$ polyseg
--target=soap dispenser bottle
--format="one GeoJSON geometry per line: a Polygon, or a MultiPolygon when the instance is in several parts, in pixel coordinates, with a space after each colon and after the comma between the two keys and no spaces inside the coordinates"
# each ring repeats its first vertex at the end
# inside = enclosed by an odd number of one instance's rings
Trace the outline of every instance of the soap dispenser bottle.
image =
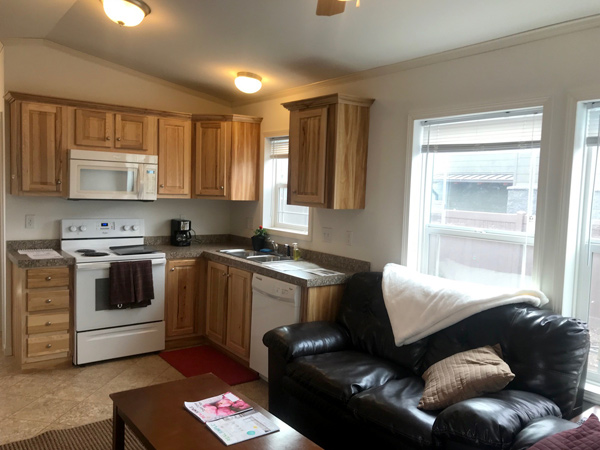
{"type": "Polygon", "coordinates": [[[298,260],[300,259],[300,251],[297,243],[293,243],[293,252],[292,250],[293,256],[293,260],[297,261],[298,260]]]}

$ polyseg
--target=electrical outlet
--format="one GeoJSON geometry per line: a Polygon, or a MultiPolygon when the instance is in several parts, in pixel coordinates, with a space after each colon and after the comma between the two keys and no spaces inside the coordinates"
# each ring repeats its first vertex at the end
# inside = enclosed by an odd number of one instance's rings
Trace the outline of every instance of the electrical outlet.
{"type": "Polygon", "coordinates": [[[346,245],[348,246],[352,246],[353,240],[353,231],[347,230],[346,233],[346,245]]]}
{"type": "Polygon", "coordinates": [[[29,214],[31,215],[25,215],[25,228],[28,229],[34,229],[35,227],[35,215],[29,214]]]}
{"type": "Polygon", "coordinates": [[[322,227],[323,241],[326,242],[332,242],[332,228],[328,227],[322,227]]]}
{"type": "Polygon", "coordinates": [[[248,229],[252,229],[252,221],[251,217],[246,217],[246,228],[248,229]]]}

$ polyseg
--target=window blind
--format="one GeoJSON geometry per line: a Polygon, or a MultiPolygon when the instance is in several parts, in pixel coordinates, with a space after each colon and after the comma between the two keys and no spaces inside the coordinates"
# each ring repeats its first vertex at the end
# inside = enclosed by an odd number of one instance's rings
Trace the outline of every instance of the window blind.
{"type": "Polygon", "coordinates": [[[434,152],[440,153],[451,152],[488,151],[540,148],[542,121],[542,108],[499,112],[493,113],[422,121],[422,140],[421,153],[434,152]]]}
{"type": "Polygon", "coordinates": [[[270,153],[271,158],[280,158],[288,156],[289,146],[289,138],[285,137],[279,138],[271,138],[270,141],[271,146],[270,153]]]}

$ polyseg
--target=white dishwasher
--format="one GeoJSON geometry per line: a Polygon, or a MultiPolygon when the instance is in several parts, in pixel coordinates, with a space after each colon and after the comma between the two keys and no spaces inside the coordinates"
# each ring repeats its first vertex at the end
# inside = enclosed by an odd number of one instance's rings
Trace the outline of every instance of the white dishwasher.
{"type": "Polygon", "coordinates": [[[252,311],[250,353],[250,368],[258,372],[264,379],[268,379],[268,348],[263,344],[262,339],[265,333],[277,327],[299,322],[300,316],[301,287],[261,275],[254,274],[252,280],[252,311]]]}

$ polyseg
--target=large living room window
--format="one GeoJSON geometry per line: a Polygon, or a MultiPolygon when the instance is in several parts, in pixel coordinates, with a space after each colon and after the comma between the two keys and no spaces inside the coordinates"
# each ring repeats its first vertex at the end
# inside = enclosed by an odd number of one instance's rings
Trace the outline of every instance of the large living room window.
{"type": "MultiPolygon", "coordinates": [[[[587,322],[590,330],[591,346],[588,362],[587,380],[600,386],[599,350],[600,342],[600,160],[599,155],[600,141],[600,102],[579,102],[578,110],[572,190],[579,201],[571,201],[572,209],[569,217],[576,217],[577,225],[569,227],[569,234],[577,240],[573,250],[575,262],[571,271],[574,275],[574,288],[572,293],[574,310],[573,314],[587,322]]],[[[570,298],[569,292],[564,298],[570,298]]]]}
{"type": "Polygon", "coordinates": [[[408,264],[422,272],[452,279],[511,287],[527,286],[531,283],[542,116],[542,107],[472,115],[437,118],[415,122],[410,194],[408,264]]]}
{"type": "Polygon", "coordinates": [[[288,171],[288,160],[289,140],[288,136],[267,138],[267,151],[265,155],[265,189],[263,215],[263,222],[273,234],[292,234],[307,235],[309,230],[309,215],[310,211],[309,207],[291,205],[287,205],[288,171]]]}

